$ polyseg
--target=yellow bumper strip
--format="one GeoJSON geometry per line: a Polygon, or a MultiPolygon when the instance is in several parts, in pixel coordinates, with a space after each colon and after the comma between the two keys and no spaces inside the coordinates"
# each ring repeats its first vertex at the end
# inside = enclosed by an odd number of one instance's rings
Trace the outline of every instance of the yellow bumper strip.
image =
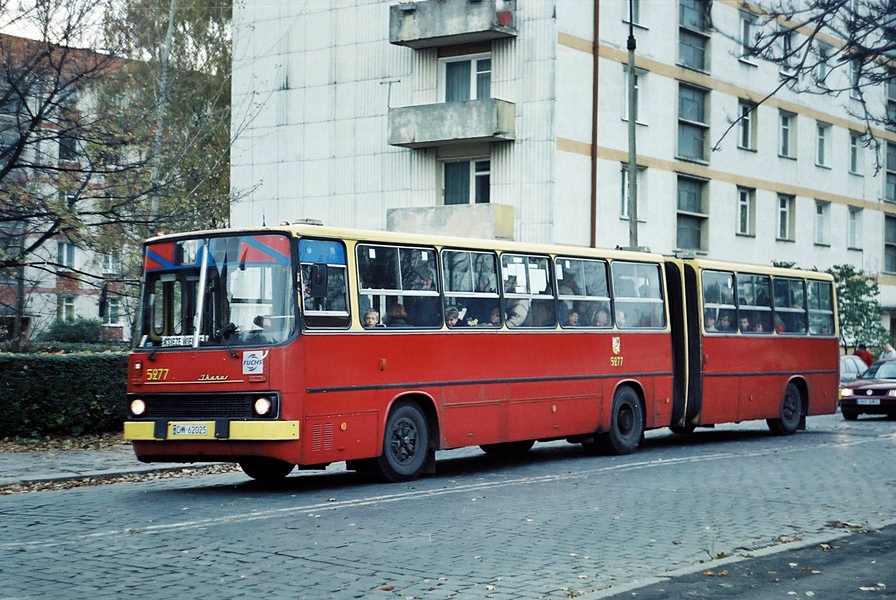
{"type": "Polygon", "coordinates": [[[149,441],[164,440],[175,441],[182,440],[187,441],[200,440],[219,441],[223,440],[274,441],[299,440],[299,421],[229,421],[229,432],[227,436],[216,436],[215,421],[174,421],[167,423],[166,437],[155,437],[155,422],[124,422],[124,439],[128,441],[149,441]]]}

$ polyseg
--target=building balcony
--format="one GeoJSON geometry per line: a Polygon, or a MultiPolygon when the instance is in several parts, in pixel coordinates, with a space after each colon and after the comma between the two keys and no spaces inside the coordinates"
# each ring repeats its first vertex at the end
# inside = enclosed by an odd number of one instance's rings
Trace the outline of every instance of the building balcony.
{"type": "Polygon", "coordinates": [[[515,104],[504,100],[490,99],[474,100],[394,108],[389,110],[388,121],[389,145],[418,149],[481,142],[492,142],[513,141],[515,137],[515,104]]]}
{"type": "Polygon", "coordinates": [[[515,17],[515,0],[422,0],[415,2],[405,2],[390,6],[390,43],[417,49],[480,42],[516,36],[515,17]]]}

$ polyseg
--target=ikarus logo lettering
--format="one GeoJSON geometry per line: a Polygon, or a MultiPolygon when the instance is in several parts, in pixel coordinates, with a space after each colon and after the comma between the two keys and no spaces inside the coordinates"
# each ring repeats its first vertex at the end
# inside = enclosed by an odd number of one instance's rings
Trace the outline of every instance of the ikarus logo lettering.
{"type": "Polygon", "coordinates": [[[243,353],[242,372],[245,375],[260,374],[264,373],[264,360],[267,355],[267,351],[247,351],[243,353]]]}

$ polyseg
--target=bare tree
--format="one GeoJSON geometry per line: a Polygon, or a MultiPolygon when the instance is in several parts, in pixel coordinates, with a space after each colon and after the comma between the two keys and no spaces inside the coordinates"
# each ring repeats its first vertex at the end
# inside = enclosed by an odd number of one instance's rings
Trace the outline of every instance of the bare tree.
{"type": "Polygon", "coordinates": [[[738,32],[721,32],[738,41],[743,56],[758,58],[778,65],[781,78],[766,97],[771,97],[785,87],[795,92],[850,98],[844,105],[845,111],[865,123],[866,143],[876,150],[875,155],[879,157],[880,140],[875,134],[875,128],[896,129],[896,13],[896,0],[760,0],[754,3],[744,3],[745,16],[741,21],[742,29],[738,32]]]}
{"type": "MultiPolygon", "coordinates": [[[[12,327],[5,318],[6,335],[22,336],[26,291],[36,282],[24,280],[26,271],[102,285],[103,273],[75,268],[46,246],[52,240],[103,253],[135,244],[160,228],[167,231],[226,225],[229,203],[229,5],[187,2],[183,10],[142,1],[100,5],[92,0],[31,0],[12,5],[0,2],[0,31],[23,31],[29,38],[0,34],[0,311],[14,318],[12,327]],[[155,23],[167,24],[170,16],[177,32],[169,43],[170,71],[160,71],[159,48],[166,37],[154,41],[155,23]],[[184,60],[188,56],[216,59],[212,71],[197,59],[184,60]]],[[[132,295],[140,267],[137,257],[113,288],[115,294],[132,295]]]]}

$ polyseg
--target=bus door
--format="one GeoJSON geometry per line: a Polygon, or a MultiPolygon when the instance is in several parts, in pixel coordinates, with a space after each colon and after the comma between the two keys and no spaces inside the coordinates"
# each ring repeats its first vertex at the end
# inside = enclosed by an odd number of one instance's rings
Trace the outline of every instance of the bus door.
{"type": "Polygon", "coordinates": [[[739,404],[741,372],[739,355],[745,350],[738,328],[735,282],[735,274],[729,271],[700,270],[702,288],[702,313],[703,331],[700,357],[702,376],[702,397],[699,422],[704,425],[739,421],[739,404]]]}
{"type": "Polygon", "coordinates": [[[674,428],[686,429],[698,424],[702,399],[701,348],[697,275],[695,269],[691,264],[670,261],[665,262],[666,277],[668,289],[672,340],[674,382],[673,389],[673,407],[670,425],[674,428]]]}

